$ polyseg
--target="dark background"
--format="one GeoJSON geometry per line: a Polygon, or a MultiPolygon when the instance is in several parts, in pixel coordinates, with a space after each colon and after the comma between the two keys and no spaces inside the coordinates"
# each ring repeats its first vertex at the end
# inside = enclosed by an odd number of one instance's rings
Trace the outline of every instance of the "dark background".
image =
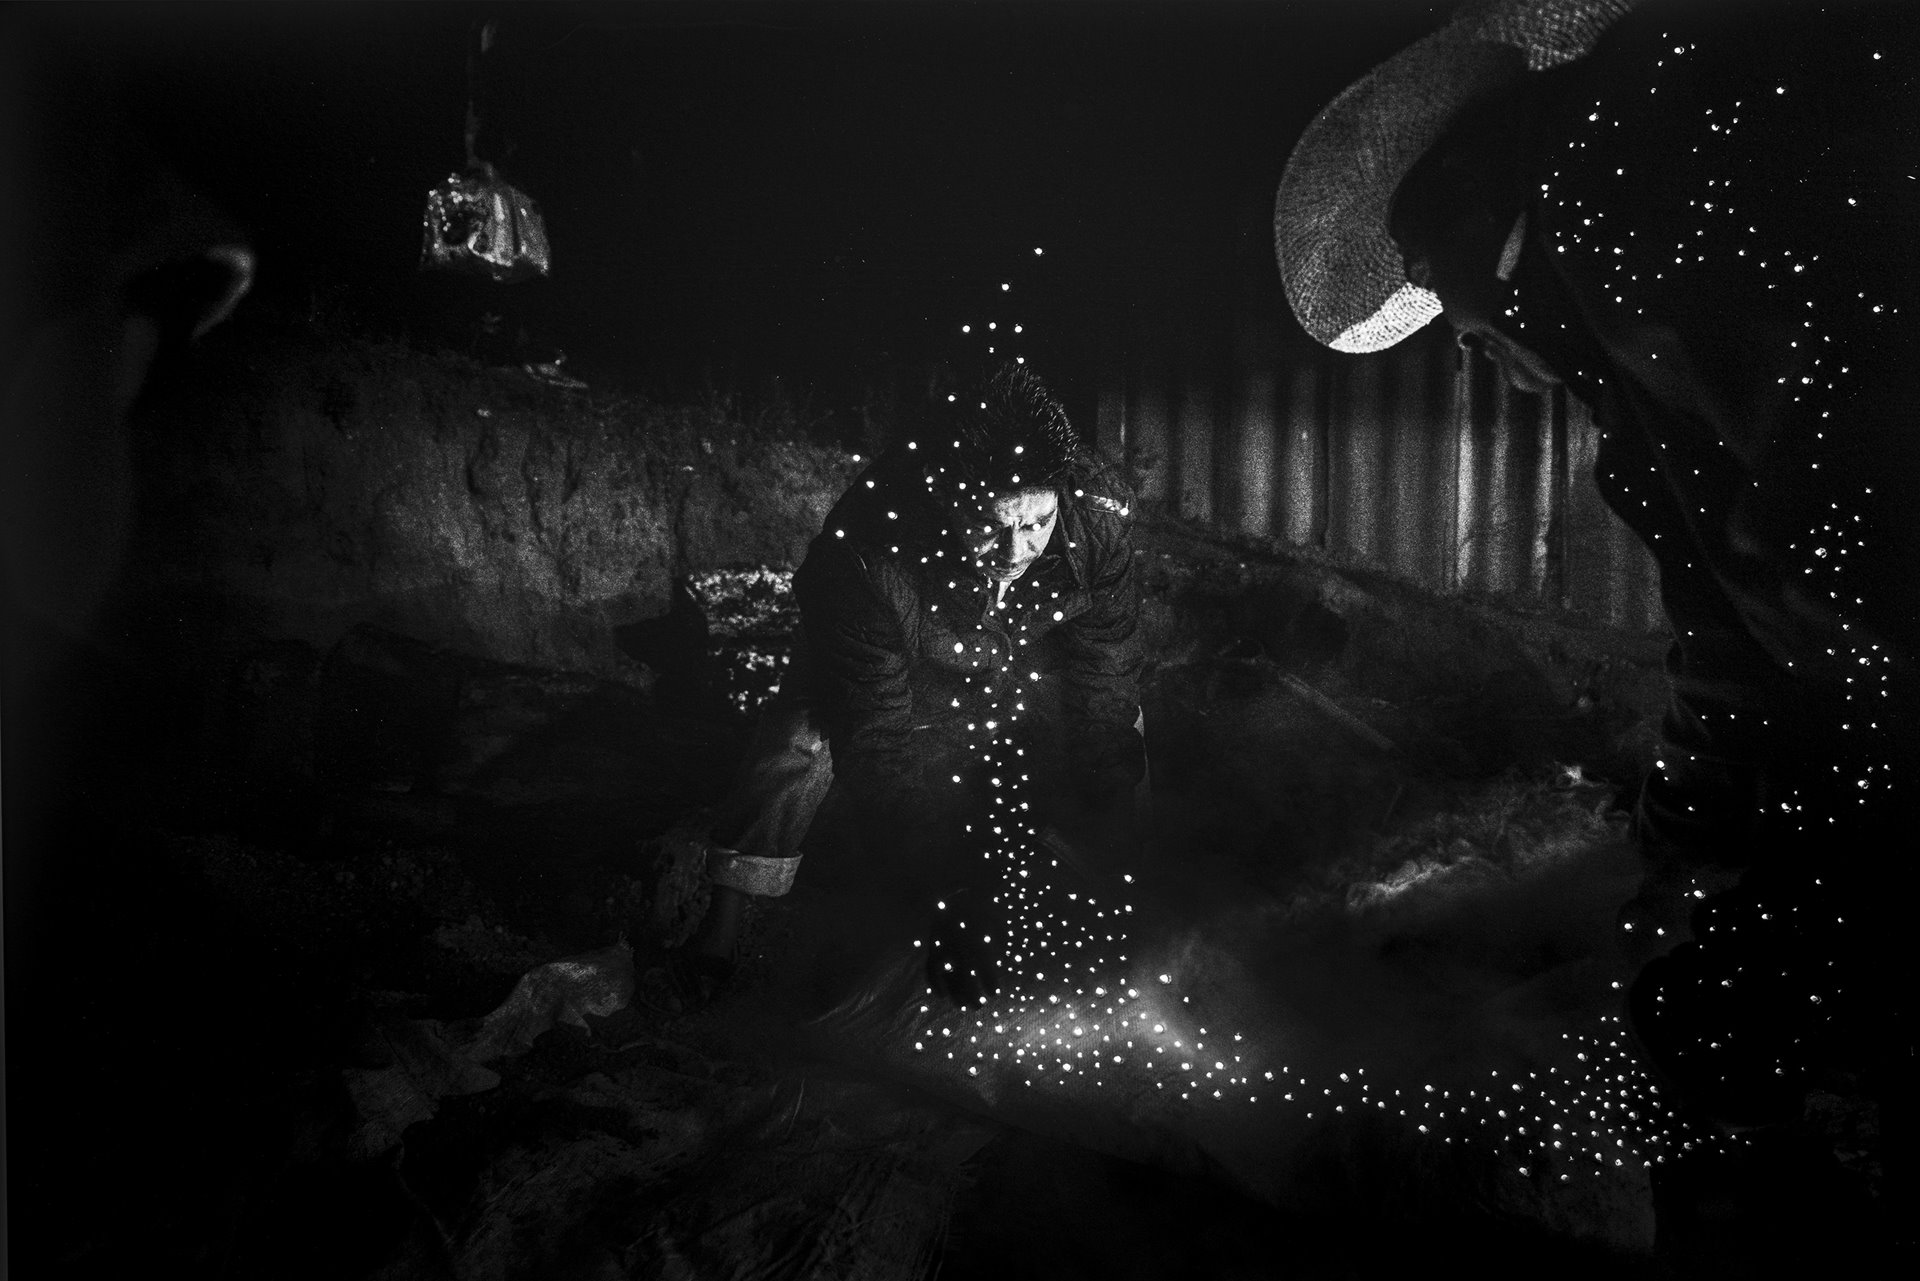
{"type": "MultiPolygon", "coordinates": [[[[789,396],[827,414],[912,383],[1007,279],[1032,298],[1035,362],[1061,382],[1081,423],[1094,363],[1257,347],[1275,367],[1315,351],[1286,314],[1268,240],[1271,197],[1292,140],[1326,99],[1439,20],[1442,6],[1322,0],[1230,4],[59,5],[27,12],[83,68],[72,94],[103,97],[166,161],[250,230],[262,262],[257,288],[171,389],[239,360],[269,324],[469,350],[488,311],[527,337],[493,359],[552,358],[597,386],[789,396]],[[555,256],[552,279],[507,287],[417,271],[426,190],[462,166],[469,92],[478,93],[481,154],[543,205],[555,256]],[[499,21],[477,85],[467,73],[477,23],[499,21]]],[[[683,778],[724,779],[735,740],[632,697],[576,708],[496,665],[472,675],[402,634],[354,634],[322,654],[295,641],[202,653],[183,592],[123,646],[138,666],[76,665],[26,738],[17,701],[6,707],[13,814],[24,742],[59,788],[29,814],[58,820],[21,895],[18,829],[8,830],[10,1151],[18,1218],[75,1275],[366,1275],[433,1222],[419,1196],[384,1163],[345,1160],[340,1065],[360,1065],[376,995],[432,989],[434,1018],[489,1010],[526,961],[436,971],[442,923],[525,940],[528,958],[562,955],[612,936],[636,834],[668,821],[662,801],[635,822],[632,779],[689,804],[683,778]],[[478,720],[521,736],[496,792],[444,796],[429,770],[469,687],[522,691],[478,720]],[[556,918],[591,941],[559,941],[556,918]]],[[[1401,778],[1465,796],[1463,773],[1512,759],[1589,760],[1548,734],[1586,732],[1562,695],[1474,625],[1440,633],[1437,612],[1375,602],[1354,625],[1289,603],[1324,596],[1287,578],[1288,587],[1188,599],[1197,638],[1159,648],[1200,655],[1167,678],[1163,787],[1218,825],[1195,847],[1250,860],[1286,849],[1285,877],[1419,808],[1401,778]],[[1391,728],[1419,749],[1384,765],[1299,705],[1275,727],[1281,750],[1251,749],[1210,716],[1236,700],[1250,718],[1277,699],[1238,638],[1261,627],[1288,661],[1322,659],[1297,631],[1324,621],[1356,701],[1411,709],[1391,728]]],[[[1876,1238],[1827,1206],[1853,1193],[1824,1149],[1814,1171],[1839,1191],[1822,1200],[1756,1162],[1757,1198],[1733,1215],[1718,1188],[1694,1227],[1684,1185],[1663,1203],[1662,1234],[1715,1259],[1757,1222],[1871,1249],[1876,1238]]],[[[480,1103],[420,1141],[403,1175],[458,1212],[471,1182],[540,1127],[547,1077],[531,1073],[522,1095],[480,1103]]],[[[1075,1219],[1034,1168],[1035,1238],[1121,1276],[1149,1271],[1133,1235],[1075,1219]]],[[[382,422],[343,379],[290,379],[280,396],[324,437],[382,422]]],[[[1443,1257],[1423,1233],[1363,1231],[1319,1221],[1318,1249],[1443,1257]]],[[[1263,1264],[1304,1234],[1249,1212],[1243,1231],[1200,1230],[1263,1264]]],[[[437,361],[497,400],[525,380],[437,361]]],[[[1659,688],[1656,663],[1621,663],[1620,688],[1659,688]]],[[[1558,1258],[1491,1269],[1579,1275],[1558,1258]]],[[[1347,579],[1339,599],[1403,600],[1347,579]]],[[[1479,931],[1462,989],[1484,985],[1479,931]]],[[[1761,1233],[1738,1256],[1774,1263],[1761,1233]]]]}
{"type": "Polygon", "coordinates": [[[41,16],[92,60],[125,115],[175,167],[254,232],[263,269],[251,306],[459,347],[483,310],[503,316],[522,356],[566,351],[576,374],[671,392],[706,386],[751,390],[778,376],[832,405],[944,352],[953,330],[1008,273],[1027,293],[1034,356],[1062,382],[1081,382],[1093,349],[1123,331],[1148,344],[1243,313],[1274,343],[1302,343],[1281,298],[1268,240],[1271,197],[1288,149],[1313,112],[1359,74],[1441,20],[1446,6],[1391,0],[1289,0],[1273,3],[674,3],[606,5],[64,5],[41,16]],[[498,23],[472,86],[480,114],[479,154],[542,205],[554,253],[552,277],[509,287],[416,271],[427,188],[463,166],[470,51],[485,19],[498,23]]]}

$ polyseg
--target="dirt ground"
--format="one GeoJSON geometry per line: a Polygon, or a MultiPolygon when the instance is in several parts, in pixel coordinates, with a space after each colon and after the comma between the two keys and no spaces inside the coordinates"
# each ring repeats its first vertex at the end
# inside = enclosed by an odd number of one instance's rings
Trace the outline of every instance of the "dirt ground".
{"type": "Polygon", "coordinates": [[[1872,1099],[1830,1089],[1795,1123],[1737,1136],[1613,1108],[1658,1109],[1621,1061],[1611,1011],[1611,913],[1637,877],[1621,806],[1646,758],[1658,645],[1513,623],[1307,566],[1260,562],[1164,530],[1150,542],[1146,611],[1154,656],[1144,698],[1154,785],[1153,858],[1139,881],[1132,982],[1167,973],[1163,1006],[1246,1056],[1229,1097],[1173,1102],[1147,1075],[1035,1088],[1010,1069],[971,1074],[908,1045],[954,1017],[919,1011],[915,954],[858,945],[918,927],[926,907],[825,879],[755,913],[742,973],[708,1010],[676,1015],[651,998],[657,970],[703,908],[693,840],[744,745],[750,705],[777,679],[788,615],[779,574],[694,583],[704,627],[645,626],[622,640],[658,677],[649,688],[473,659],[366,626],[329,648],[191,629],[181,614],[127,620],[157,664],[140,672],[73,657],[41,802],[48,859],[11,873],[9,986],[10,1234],[22,1276],[190,1275],[213,1278],[1368,1277],[1438,1266],[1486,1275],[1743,1277],[1858,1271],[1901,1241],[1872,1099]],[[1607,1114],[1591,1133],[1631,1159],[1611,1167],[1504,1128],[1523,1106],[1557,1118],[1607,1114]],[[1421,1112],[1438,1084],[1454,1109],[1421,1112]]]}

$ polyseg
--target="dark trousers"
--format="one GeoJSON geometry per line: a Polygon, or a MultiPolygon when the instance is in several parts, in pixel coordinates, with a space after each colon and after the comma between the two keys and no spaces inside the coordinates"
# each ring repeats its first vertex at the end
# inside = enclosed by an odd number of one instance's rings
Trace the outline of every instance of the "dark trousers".
{"type": "MultiPolygon", "coordinates": [[[[822,708],[811,695],[783,690],[763,705],[745,760],[715,816],[706,866],[711,883],[758,896],[780,896],[790,890],[801,859],[801,847],[832,787],[834,775],[822,708]]],[[[935,754],[953,750],[951,726],[932,723],[914,727],[914,750],[935,754]]],[[[1149,780],[1144,775],[1133,796],[1136,821],[1146,817],[1149,780]]],[[[1144,712],[1134,725],[1144,737],[1144,712]]]]}

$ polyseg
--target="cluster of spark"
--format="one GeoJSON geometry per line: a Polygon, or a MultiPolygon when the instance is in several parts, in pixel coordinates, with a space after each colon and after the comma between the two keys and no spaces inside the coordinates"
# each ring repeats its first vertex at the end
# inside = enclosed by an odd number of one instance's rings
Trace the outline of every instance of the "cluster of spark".
{"type": "MultiPolygon", "coordinates": [[[[973,1077],[1032,1087],[1154,1092],[1178,1103],[1256,1108],[1331,1125],[1346,1117],[1389,1116],[1425,1140],[1481,1148],[1525,1178],[1563,1181],[1724,1147],[1730,1141],[1681,1120],[1636,1062],[1618,1016],[1602,1016],[1594,1032],[1564,1038],[1564,1061],[1524,1071],[1491,1069],[1478,1083],[1395,1084],[1357,1065],[1318,1077],[1284,1064],[1266,1067],[1242,1031],[1208,1031],[1172,973],[1141,974],[1129,956],[1130,875],[1090,876],[1038,827],[1029,793],[1032,777],[1020,729],[1042,674],[1027,661],[1028,646],[1047,628],[1065,621],[1058,592],[1036,576],[1015,579],[998,595],[989,587],[978,628],[956,631],[949,664],[962,672],[969,696],[952,704],[970,714],[968,750],[986,783],[984,812],[965,828],[987,866],[988,892],[972,920],[951,913],[944,928],[977,935],[980,949],[916,947],[946,957],[995,956],[995,990],[960,1007],[930,993],[909,1035],[913,1050],[973,1077]]],[[[913,441],[905,447],[924,456],[928,487],[954,493],[940,451],[960,444],[913,441]]],[[[953,557],[955,590],[971,571],[948,528],[922,564],[953,557]]],[[[990,355],[1024,327],[990,320],[960,331],[986,337],[990,355]]],[[[1000,495],[990,491],[968,496],[987,505],[1000,495]]]]}
{"type": "Polygon", "coordinates": [[[1210,1033],[1172,972],[1139,978],[1128,969],[1128,902],[1060,888],[1061,859],[1026,821],[1017,745],[986,757],[1009,768],[994,774],[995,810],[980,833],[998,882],[987,919],[954,922],[954,929],[980,929],[982,944],[1001,949],[1001,990],[967,1008],[932,1000],[919,1006],[911,1047],[972,1077],[1033,1087],[1076,1087],[1127,1094],[1165,1093],[1171,1105],[1247,1107],[1251,1124],[1286,1117],[1329,1126],[1371,1117],[1401,1124],[1421,1140],[1479,1150],[1495,1163],[1538,1182],[1571,1180],[1727,1150],[1737,1141],[1682,1119],[1639,1064],[1618,1015],[1601,1015],[1592,1033],[1563,1035],[1559,1060],[1522,1070],[1493,1068],[1471,1081],[1452,1071],[1436,1082],[1407,1085],[1358,1064],[1316,1075],[1283,1062],[1275,1066],[1242,1032],[1210,1033]]]}
{"type": "Polygon", "coordinates": [[[955,920],[954,929],[978,929],[983,944],[1002,955],[1000,992],[965,1008],[934,1000],[920,1005],[911,1047],[972,1077],[1029,1087],[1078,1087],[1133,1095],[1152,1090],[1180,1103],[1244,1107],[1271,1121],[1279,1113],[1328,1126],[1362,1118],[1391,1119],[1424,1141],[1475,1149],[1526,1179],[1563,1182],[1728,1149],[1734,1141],[1681,1119],[1639,1065],[1618,1015],[1601,1016],[1593,1033],[1564,1035],[1559,1061],[1523,1070],[1492,1068],[1470,1082],[1453,1072],[1433,1083],[1405,1084],[1359,1064],[1318,1075],[1270,1061],[1242,1032],[1209,1032],[1171,972],[1139,978],[1128,970],[1128,901],[1061,889],[1062,861],[1026,820],[1017,747],[1005,740],[987,745],[986,758],[993,766],[994,812],[978,830],[996,877],[993,910],[984,920],[955,920]]]}
{"type": "MultiPolygon", "coordinates": [[[[1829,280],[1820,254],[1769,229],[1768,206],[1779,194],[1767,170],[1748,172],[1729,145],[1744,133],[1770,139],[1785,133],[1780,115],[1798,110],[1792,83],[1776,82],[1672,120],[1674,128],[1695,131],[1691,151],[1701,186],[1687,203],[1692,221],[1667,242],[1637,222],[1649,176],[1625,159],[1608,173],[1581,153],[1605,148],[1623,120],[1605,99],[1592,102],[1562,164],[1540,188],[1541,204],[1554,216],[1553,250],[1600,272],[1605,298],[1624,316],[1644,317],[1701,269],[1730,269],[1761,297],[1776,294],[1793,322],[1782,334],[1786,433],[1756,447],[1791,450],[1800,470],[1779,480],[1813,495],[1805,528],[1790,536],[1781,584],[1784,605],[1825,618],[1821,652],[1783,661],[1812,690],[1837,691],[1830,713],[1853,744],[1822,765],[1831,773],[1817,793],[1798,786],[1751,801],[1757,828],[1803,837],[1838,828],[1848,815],[1896,800],[1893,649],[1864,624],[1866,602],[1849,570],[1864,558],[1873,488],[1846,466],[1833,440],[1834,417],[1857,382],[1845,342],[1897,323],[1898,305],[1829,280]],[[1585,199],[1566,189],[1587,183],[1585,199]]],[[[1651,1014],[1682,1060],[1720,1080],[1757,1052],[1772,1075],[1786,1079],[1806,1069],[1795,1051],[1805,1041],[1741,1024],[1759,996],[1800,1030],[1830,1023],[1842,976],[1832,963],[1790,973],[1749,945],[1744,964],[1724,947],[1689,980],[1695,991],[1658,994],[1651,1014]]],[[[1752,504],[1760,483],[1742,456],[1756,444],[1718,440],[1702,449],[1663,439],[1643,475],[1606,474],[1627,504],[1675,503],[1679,519],[1696,528],[1734,520],[1733,507],[1752,504]]],[[[1790,953],[1794,937],[1845,926],[1844,917],[1816,879],[1814,901],[1718,907],[1702,930],[1702,945],[1764,942],[1790,953]]],[[[1835,234],[1853,234],[1874,199],[1865,190],[1823,192],[1835,234]]],[[[1644,92],[1658,98],[1665,75],[1684,74],[1699,48],[1667,38],[1654,56],[1644,92]]],[[[1655,767],[1683,795],[1704,761],[1695,753],[1669,745],[1655,767]]],[[[1879,51],[1863,50],[1853,71],[1863,81],[1898,73],[1879,51]]],[[[1710,729],[1740,730],[1738,709],[1701,708],[1695,712],[1710,729]]],[[[1681,378],[1680,354],[1655,345],[1638,354],[1654,372],[1663,358],[1681,378]]],[[[1519,298],[1506,314],[1525,330],[1519,298]]],[[[1747,711],[1763,730],[1772,727],[1765,713],[1747,711]]]]}
{"type": "MultiPolygon", "coordinates": [[[[955,931],[978,931],[983,952],[998,957],[997,991],[957,1018],[940,1018],[929,1004],[915,1050],[943,1054],[975,1076],[997,1064],[1020,1075],[1025,1084],[1074,1078],[1102,1086],[1109,1068],[1145,1066],[1159,1089],[1173,1088],[1180,1097],[1225,1097],[1228,1090],[1255,1099],[1256,1085],[1239,1050],[1242,1035],[1215,1036],[1174,1017],[1170,1000],[1148,1000],[1127,973],[1130,876],[1079,877],[1069,889],[1063,850],[1042,838],[1029,795],[1033,775],[1019,729],[1043,675],[1031,662],[1030,647],[1045,631],[1067,621],[1060,589],[1034,573],[987,590],[977,627],[958,618],[948,666],[960,671],[966,692],[952,704],[969,715],[967,751],[985,781],[985,810],[965,830],[988,866],[983,919],[952,921],[955,931]]],[[[923,456],[923,476],[938,510],[952,510],[943,493],[986,508],[1003,495],[990,488],[970,492],[944,452],[960,450],[961,441],[910,441],[905,448],[923,456]]],[[[1020,320],[991,316],[959,325],[961,337],[992,355],[1024,365],[1025,357],[1012,348],[1027,332],[1020,320]]],[[[964,540],[949,526],[920,563],[961,559],[964,540]]],[[[1012,487],[1022,487],[1022,445],[1015,443],[1002,469],[1012,487]]],[[[1015,310],[1020,302],[1010,281],[999,283],[998,300],[1015,310]]],[[[976,572],[970,564],[956,563],[948,591],[976,572]]],[[[1169,986],[1171,975],[1160,975],[1154,986],[1169,986]]],[[[1070,500],[1088,498],[1076,488],[1070,500]]]]}
{"type": "MultiPolygon", "coordinates": [[[[1670,246],[1639,242],[1636,229],[1609,227],[1606,207],[1559,195],[1551,181],[1541,187],[1546,203],[1572,219],[1556,237],[1557,252],[1591,255],[1605,265],[1613,304],[1643,317],[1643,290],[1718,257],[1732,257],[1754,272],[1777,278],[1763,280],[1765,290],[1792,289],[1800,317],[1797,334],[1785,340],[1788,352],[1805,358],[1798,373],[1779,377],[1812,437],[1800,483],[1817,486],[1838,456],[1822,456],[1834,414],[1852,370],[1834,340],[1833,327],[1867,315],[1892,323],[1900,308],[1859,291],[1823,311],[1819,253],[1802,252],[1763,233],[1764,213],[1748,209],[1747,196],[1763,211],[1768,194],[1755,179],[1749,194],[1735,177],[1706,176],[1704,195],[1687,203],[1698,212],[1698,225],[1670,246]]],[[[1882,710],[1890,705],[1893,654],[1855,621],[1865,602],[1853,592],[1847,576],[1849,557],[1865,549],[1865,515],[1846,500],[1872,497],[1872,485],[1861,485],[1856,495],[1830,494],[1823,513],[1787,548],[1798,557],[1796,593],[1823,598],[1838,621],[1820,670],[1800,672],[1806,679],[1839,685],[1845,705],[1844,731],[1882,740],[1894,728],[1881,722],[1882,710]]],[[[1691,152],[1701,156],[1701,173],[1714,175],[1712,149],[1756,122],[1742,118],[1787,105],[1789,86],[1777,84],[1766,104],[1736,99],[1693,122],[1703,135],[1691,152]]],[[[1852,772],[1850,798],[1860,808],[1884,799],[1895,785],[1885,747],[1858,753],[1859,766],[1831,765],[1836,776],[1852,772]]],[[[1835,825],[1840,815],[1813,812],[1802,795],[1770,799],[1773,810],[1764,816],[1805,832],[1809,823],[1835,825]]],[[[1577,153],[1622,123],[1596,101],[1586,118],[1594,137],[1575,137],[1566,146],[1577,153]]],[[[1837,191],[1830,196],[1836,222],[1862,213],[1861,196],[1837,191]]],[[[1656,70],[1681,63],[1697,51],[1694,45],[1673,44],[1655,59],[1656,70]]],[[[1613,173],[1624,190],[1644,179],[1624,164],[1613,173]]],[[[1865,53],[1858,74],[1876,74],[1883,56],[1865,53]]],[[[1715,442],[1731,471],[1739,468],[1734,445],[1715,442]]],[[[1608,474],[1631,495],[1641,478],[1608,474]]],[[[1658,483],[1664,460],[1647,466],[1648,478],[1658,483]]],[[[1716,516],[1704,504],[1687,516],[1716,516]]],[[[1736,720],[1738,712],[1704,713],[1736,720]]],[[[1648,350],[1648,362],[1657,362],[1662,352],[1648,350]]],[[[1656,767],[1667,774],[1672,767],[1663,758],[1656,767]]],[[[1658,95],[1658,75],[1647,92],[1658,95]]]]}
{"type": "MultiPolygon", "coordinates": [[[[969,1006],[922,1005],[913,1049],[943,1057],[973,1076],[998,1072],[1024,1083],[1078,1083],[1102,1090],[1110,1080],[1145,1083],[1185,1100],[1204,1098],[1255,1101],[1273,1074],[1257,1080],[1248,1065],[1242,1033],[1211,1033],[1187,1012],[1191,997],[1174,995],[1174,976],[1165,972],[1142,980],[1129,971],[1130,875],[1092,876],[1066,865],[1074,855],[1045,838],[1034,822],[1027,790],[1032,779],[1018,730],[1040,672],[1022,671],[1017,657],[1029,642],[1030,623],[1014,622],[1006,634],[1001,662],[982,652],[980,669],[968,675],[986,710],[969,724],[987,786],[985,815],[965,825],[987,864],[988,886],[977,918],[949,917],[955,933],[978,932],[981,949],[955,949],[953,956],[995,955],[998,990],[969,1006]]],[[[1051,597],[1035,612],[1013,608],[1022,581],[1016,579],[998,609],[1051,617],[1051,597]]]]}

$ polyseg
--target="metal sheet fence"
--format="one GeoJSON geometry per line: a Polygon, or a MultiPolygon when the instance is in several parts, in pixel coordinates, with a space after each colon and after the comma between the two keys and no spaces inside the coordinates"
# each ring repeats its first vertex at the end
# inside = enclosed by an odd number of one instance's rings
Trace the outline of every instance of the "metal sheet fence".
{"type": "Polygon", "coordinates": [[[1656,568],[1640,543],[1605,506],[1592,477],[1600,433],[1585,405],[1561,392],[1535,397],[1511,391],[1483,358],[1463,357],[1439,325],[1388,352],[1360,358],[1319,352],[1285,368],[1196,360],[1174,368],[1110,362],[1097,408],[1100,446],[1132,467],[1145,500],[1219,532],[1315,549],[1340,562],[1385,570],[1436,591],[1559,611],[1619,627],[1650,631],[1661,628],[1656,568]]]}

